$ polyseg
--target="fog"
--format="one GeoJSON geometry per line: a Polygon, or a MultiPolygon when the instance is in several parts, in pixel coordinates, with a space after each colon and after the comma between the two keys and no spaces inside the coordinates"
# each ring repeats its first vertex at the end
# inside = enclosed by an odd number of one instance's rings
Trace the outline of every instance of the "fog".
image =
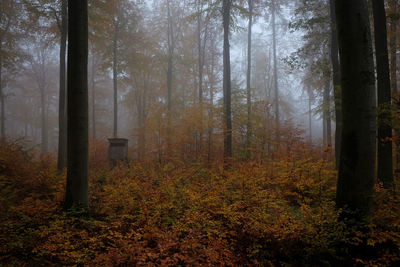
{"type": "MultiPolygon", "coordinates": [[[[143,127],[147,138],[147,151],[154,151],[164,137],[167,99],[168,39],[168,27],[171,23],[174,46],[172,53],[172,105],[174,136],[190,146],[197,142],[196,132],[201,127],[215,135],[215,145],[218,150],[221,130],[222,110],[222,17],[220,11],[211,11],[210,4],[203,4],[200,16],[200,35],[204,53],[203,57],[203,111],[202,125],[198,124],[199,117],[198,38],[198,9],[193,1],[170,1],[171,20],[168,20],[167,1],[121,1],[119,10],[92,0],[89,9],[89,58],[88,71],[89,103],[89,135],[91,139],[104,140],[113,136],[114,113],[113,52],[114,24],[118,23],[119,36],[116,45],[118,124],[117,136],[129,139],[130,150],[138,152],[139,133],[143,127]]],[[[59,18],[59,4],[44,4],[32,0],[32,7],[21,11],[14,19],[16,24],[25,23],[25,29],[14,29],[15,33],[12,47],[3,53],[19,53],[19,59],[2,66],[2,80],[5,114],[4,126],[6,137],[10,140],[21,140],[44,152],[56,152],[58,147],[60,32],[57,25],[59,18]]],[[[305,32],[301,29],[294,30],[288,26],[296,20],[297,3],[280,1],[276,19],[277,73],[280,108],[280,124],[290,126],[286,131],[298,130],[300,137],[319,145],[322,141],[322,114],[321,109],[322,97],[319,88],[315,88],[311,101],[311,137],[309,121],[309,96],[304,89],[305,68],[292,68],[288,60],[297,51],[303,49],[305,32]]],[[[256,2],[252,32],[251,100],[254,107],[264,102],[269,112],[262,114],[254,110],[254,120],[259,120],[268,113],[269,120],[273,119],[276,104],[272,94],[274,81],[272,46],[272,25],[269,7],[260,2],[256,2]]],[[[248,15],[235,10],[232,16],[230,37],[233,103],[234,137],[238,143],[243,143],[246,93],[248,15]]],[[[247,8],[247,4],[242,2],[243,8],[247,8]]]]}

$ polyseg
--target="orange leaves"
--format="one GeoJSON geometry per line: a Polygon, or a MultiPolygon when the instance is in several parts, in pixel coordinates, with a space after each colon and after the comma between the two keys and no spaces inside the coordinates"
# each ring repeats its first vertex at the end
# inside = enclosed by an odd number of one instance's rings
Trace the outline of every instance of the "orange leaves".
{"type": "MultiPolygon", "coordinates": [[[[2,263],[66,265],[110,266],[126,265],[135,266],[190,266],[287,265],[307,265],[320,266],[330,262],[338,262],[344,258],[349,259],[351,263],[362,262],[372,265],[388,265],[400,259],[400,220],[399,199],[380,188],[376,189],[376,209],[369,232],[350,236],[338,219],[338,212],[334,206],[336,174],[331,163],[311,156],[312,152],[297,147],[290,153],[263,164],[250,161],[234,165],[230,170],[207,168],[199,164],[191,165],[173,157],[165,165],[149,161],[129,166],[119,166],[111,170],[102,163],[101,154],[92,159],[90,188],[91,218],[72,218],[65,215],[59,208],[64,195],[64,177],[57,176],[53,170],[51,160],[45,164],[31,160],[28,154],[18,147],[0,147],[0,167],[7,171],[0,174],[1,192],[0,199],[9,206],[0,220],[0,259],[2,263]],[[361,246],[364,240],[375,255],[353,255],[338,248],[338,244],[361,246]]],[[[103,154],[101,146],[92,150],[103,154]]]]}

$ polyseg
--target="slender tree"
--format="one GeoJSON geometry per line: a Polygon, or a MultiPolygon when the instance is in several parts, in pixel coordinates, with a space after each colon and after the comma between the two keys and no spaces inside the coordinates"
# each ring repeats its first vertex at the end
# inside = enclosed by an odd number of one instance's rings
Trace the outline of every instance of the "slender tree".
{"type": "Polygon", "coordinates": [[[92,120],[92,138],[95,139],[96,139],[96,88],[95,90],[96,85],[96,81],[95,76],[97,64],[96,59],[96,57],[94,53],[92,53],[91,64],[91,80],[90,84],[91,88],[91,104],[92,112],[91,110],[92,120]]]}
{"type": "Polygon", "coordinates": [[[40,44],[39,43],[39,47],[35,51],[36,55],[32,57],[31,68],[37,84],[40,94],[40,103],[41,125],[41,153],[44,154],[48,152],[48,134],[46,104],[47,85],[46,68],[48,63],[47,59],[49,55],[47,52],[48,48],[40,44]]]}
{"type": "Polygon", "coordinates": [[[276,38],[277,40],[276,33],[276,10],[277,6],[276,4],[276,0],[271,0],[272,32],[273,52],[274,66],[273,64],[274,78],[274,90],[275,112],[276,134],[276,143],[277,147],[279,145],[280,137],[279,130],[280,132],[280,125],[279,104],[279,91],[278,80],[277,59],[277,49],[276,38]]]}
{"type": "Polygon", "coordinates": [[[252,39],[253,9],[253,0],[248,0],[249,11],[248,34],[248,39],[247,62],[247,75],[246,79],[247,113],[247,122],[246,145],[246,154],[248,158],[251,157],[251,136],[252,132],[251,115],[251,80],[251,65],[252,49],[251,51],[252,45],[252,39]]]}
{"type": "Polygon", "coordinates": [[[170,7],[170,0],[167,0],[167,20],[168,28],[167,32],[168,50],[167,83],[167,114],[167,140],[168,152],[170,149],[170,138],[171,133],[172,99],[172,90],[173,68],[173,56],[175,47],[174,32],[170,7]]]}
{"type": "Polygon", "coordinates": [[[385,5],[383,0],[372,0],[373,7],[374,27],[376,57],[378,102],[378,158],[377,166],[378,172],[378,181],[382,182],[385,188],[389,189],[393,187],[393,170],[392,147],[392,137],[391,118],[389,109],[391,104],[391,94],[390,75],[387,42],[387,35],[386,18],[385,5]]]}
{"type": "Polygon", "coordinates": [[[229,32],[230,32],[230,15],[232,0],[223,0],[222,12],[223,18],[223,30],[224,34],[223,49],[223,87],[224,121],[224,160],[227,166],[229,167],[232,156],[232,130],[231,107],[231,80],[230,57],[229,32]]]}
{"type": "MultiPolygon", "coordinates": [[[[371,36],[367,4],[365,0],[335,0],[341,73],[343,125],[342,132],[341,152],[338,178],[336,203],[338,207],[350,210],[356,219],[367,218],[371,210],[372,198],[374,184],[376,156],[376,118],[374,66],[371,36]]],[[[350,213],[343,213],[343,216],[348,217],[350,213]]]]}
{"type": "Polygon", "coordinates": [[[119,12],[120,8],[119,3],[118,1],[116,4],[116,14],[114,18],[113,25],[114,34],[113,35],[113,59],[112,63],[113,77],[113,96],[114,110],[113,131],[113,136],[114,138],[118,137],[118,44],[120,25],[119,12]]]}
{"type": "Polygon", "coordinates": [[[325,128],[324,135],[324,145],[330,148],[332,144],[332,140],[331,135],[332,137],[331,129],[330,98],[330,81],[329,74],[325,73],[324,77],[325,81],[324,80],[323,97],[323,114],[324,120],[323,118],[324,124],[324,130],[325,128]]]}
{"type": "Polygon", "coordinates": [[[339,169],[340,147],[341,142],[342,122],[341,99],[340,69],[339,62],[339,56],[336,21],[335,8],[334,0],[329,0],[330,12],[331,37],[330,47],[331,49],[330,53],[332,69],[332,75],[334,95],[335,111],[336,122],[335,141],[335,156],[336,168],[339,169]]]}
{"type": "Polygon", "coordinates": [[[66,98],[66,45],[68,30],[68,25],[67,0],[61,0],[61,21],[58,21],[58,25],[60,32],[61,36],[60,41],[60,62],[59,85],[59,125],[58,148],[58,155],[57,168],[60,173],[66,166],[67,158],[67,135],[66,98]]]}
{"type": "Polygon", "coordinates": [[[65,205],[65,209],[69,210],[73,207],[87,209],[89,204],[88,197],[88,81],[87,77],[88,55],[88,4],[87,0],[81,0],[77,1],[68,1],[68,34],[69,38],[68,45],[67,80],[68,100],[67,104],[68,126],[68,145],[67,149],[68,159],[67,179],[65,205]]]}

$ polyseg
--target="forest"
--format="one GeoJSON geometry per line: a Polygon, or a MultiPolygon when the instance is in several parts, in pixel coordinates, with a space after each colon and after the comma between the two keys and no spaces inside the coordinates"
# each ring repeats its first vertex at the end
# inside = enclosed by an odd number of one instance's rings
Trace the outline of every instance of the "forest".
{"type": "Polygon", "coordinates": [[[400,25],[400,0],[15,0],[0,0],[0,266],[400,266],[400,97],[399,93],[400,25]]]}

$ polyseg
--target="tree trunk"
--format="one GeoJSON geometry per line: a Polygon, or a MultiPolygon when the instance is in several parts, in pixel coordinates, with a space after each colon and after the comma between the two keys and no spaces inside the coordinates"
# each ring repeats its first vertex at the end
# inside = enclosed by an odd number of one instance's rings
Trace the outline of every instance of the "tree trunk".
{"type": "MultiPolygon", "coordinates": [[[[42,81],[41,84],[40,89],[41,109],[41,154],[46,154],[48,151],[48,143],[47,126],[45,102],[45,81],[42,81]]],[[[42,79],[46,78],[43,75],[42,79]]],[[[41,66],[42,69],[45,66],[41,66]]],[[[44,71],[44,69],[41,70],[44,71]]]]}
{"type": "Polygon", "coordinates": [[[168,89],[167,96],[167,144],[168,154],[170,151],[170,140],[171,130],[172,96],[172,87],[173,63],[174,43],[173,30],[171,13],[170,10],[170,2],[169,0],[167,1],[168,7],[168,34],[168,53],[167,86],[167,91],[168,89]]]}
{"type": "Polygon", "coordinates": [[[330,9],[331,31],[331,44],[330,42],[331,50],[330,55],[331,59],[333,84],[334,92],[335,114],[336,120],[335,143],[335,155],[336,169],[340,168],[339,167],[340,151],[341,144],[342,120],[341,95],[340,73],[339,58],[339,54],[337,34],[336,18],[335,11],[335,7],[334,0],[330,0],[330,9]]]}
{"type": "Polygon", "coordinates": [[[248,62],[247,71],[247,75],[246,79],[247,83],[246,87],[247,97],[247,123],[246,144],[246,157],[249,158],[251,157],[251,137],[252,133],[251,112],[251,78],[251,71],[252,41],[252,27],[253,19],[252,15],[253,9],[253,4],[252,0],[248,0],[249,10],[250,16],[249,14],[248,31],[248,43],[247,64],[248,62]]]}
{"type": "Polygon", "coordinates": [[[398,12],[398,7],[397,0],[390,0],[389,4],[392,11],[390,22],[390,46],[391,52],[390,50],[391,72],[391,87],[393,91],[394,96],[398,98],[397,92],[398,94],[397,85],[397,55],[397,29],[398,17],[396,17],[398,12]]]}
{"type": "Polygon", "coordinates": [[[326,76],[325,87],[324,85],[323,104],[323,109],[325,124],[326,130],[325,141],[325,146],[327,147],[331,147],[332,145],[331,123],[330,112],[330,81],[329,76],[326,76]]]}
{"type": "Polygon", "coordinates": [[[276,33],[276,24],[275,20],[276,10],[276,5],[275,1],[277,0],[272,0],[272,27],[273,49],[273,53],[274,63],[273,67],[274,75],[274,88],[275,108],[275,112],[276,134],[276,147],[280,146],[279,145],[280,139],[280,125],[279,104],[279,98],[278,77],[277,64],[276,33]]]}
{"type": "MultiPolygon", "coordinates": [[[[311,93],[309,93],[308,96],[309,96],[308,103],[308,107],[309,123],[309,141],[311,145],[312,143],[312,97],[311,93]]],[[[309,92],[311,92],[311,89],[308,88],[307,91],[309,92]]]]}
{"type": "Polygon", "coordinates": [[[327,112],[323,111],[322,119],[323,135],[323,139],[322,137],[323,143],[323,148],[325,149],[327,145],[327,126],[326,113],[327,112]]]}
{"type": "Polygon", "coordinates": [[[391,92],[390,75],[387,42],[386,11],[385,11],[384,0],[372,0],[373,7],[374,27],[376,58],[377,69],[378,113],[378,181],[383,183],[384,188],[389,189],[393,189],[393,170],[392,147],[392,133],[390,107],[391,105],[391,92]]]}
{"type": "Polygon", "coordinates": [[[223,0],[223,29],[224,33],[223,52],[223,84],[224,124],[224,158],[225,166],[229,167],[231,163],[232,155],[232,131],[231,108],[231,81],[230,58],[230,47],[229,42],[230,22],[230,18],[231,0],[223,0]]]}
{"type": "Polygon", "coordinates": [[[200,2],[199,0],[197,4],[198,6],[198,13],[197,22],[198,54],[198,88],[199,100],[200,116],[200,120],[199,141],[198,149],[201,153],[202,148],[203,136],[203,81],[204,61],[205,50],[206,38],[206,32],[204,35],[203,45],[202,47],[201,28],[201,21],[202,15],[201,17],[202,10],[200,6],[200,2]]]}
{"type": "MultiPolygon", "coordinates": [[[[394,98],[398,100],[397,77],[397,39],[398,7],[398,0],[389,0],[389,6],[392,12],[390,15],[390,69],[391,87],[394,98]]],[[[396,140],[395,145],[396,143],[396,174],[400,172],[400,154],[399,150],[400,146],[400,140],[396,140]]],[[[395,130],[395,134],[398,139],[400,135],[399,130],[395,130]]]]}
{"type": "Polygon", "coordinates": [[[118,22],[115,22],[114,28],[115,32],[114,31],[113,48],[113,90],[114,96],[113,94],[114,106],[114,118],[113,133],[113,137],[116,138],[118,137],[118,72],[117,61],[118,57],[117,52],[118,32],[118,22]]]}
{"type": "Polygon", "coordinates": [[[58,148],[58,156],[57,167],[59,173],[66,167],[67,163],[67,132],[66,97],[66,59],[65,61],[66,53],[66,46],[68,26],[67,17],[68,17],[67,4],[67,0],[61,0],[61,24],[60,31],[61,35],[60,46],[60,62],[59,85],[59,125],[58,148]]]}
{"type": "Polygon", "coordinates": [[[66,193],[65,204],[65,209],[69,210],[72,208],[80,208],[87,209],[89,205],[88,196],[88,83],[87,75],[88,51],[88,5],[87,0],[81,0],[79,1],[68,1],[68,34],[69,38],[68,45],[67,85],[68,95],[67,109],[68,125],[68,145],[67,149],[68,153],[68,163],[66,193]]]}
{"type": "Polygon", "coordinates": [[[3,67],[2,60],[2,41],[0,38],[0,95],[1,107],[0,124],[1,122],[0,131],[0,140],[4,140],[5,138],[5,103],[4,99],[5,97],[3,92],[2,73],[2,65],[3,67]]]}
{"type": "Polygon", "coordinates": [[[211,64],[210,87],[209,91],[210,93],[209,111],[208,134],[208,163],[210,164],[212,157],[212,146],[213,138],[212,140],[213,130],[213,118],[214,114],[213,110],[214,106],[214,86],[215,78],[214,74],[215,62],[215,37],[212,37],[211,42],[211,47],[212,51],[211,52],[211,64]]]}
{"type": "Polygon", "coordinates": [[[95,79],[96,63],[94,54],[92,54],[91,75],[91,80],[92,104],[92,138],[95,139],[96,139],[96,108],[95,103],[96,105],[95,96],[96,98],[95,85],[96,87],[95,79]]]}
{"type": "MultiPolygon", "coordinates": [[[[338,208],[345,208],[354,213],[351,217],[358,219],[366,218],[370,215],[374,185],[376,153],[376,117],[374,67],[372,45],[367,4],[365,0],[336,0],[335,3],[340,57],[342,93],[342,103],[343,121],[341,151],[337,189],[336,203],[338,208]]],[[[343,217],[350,217],[349,213],[343,213],[343,217]]]]}

